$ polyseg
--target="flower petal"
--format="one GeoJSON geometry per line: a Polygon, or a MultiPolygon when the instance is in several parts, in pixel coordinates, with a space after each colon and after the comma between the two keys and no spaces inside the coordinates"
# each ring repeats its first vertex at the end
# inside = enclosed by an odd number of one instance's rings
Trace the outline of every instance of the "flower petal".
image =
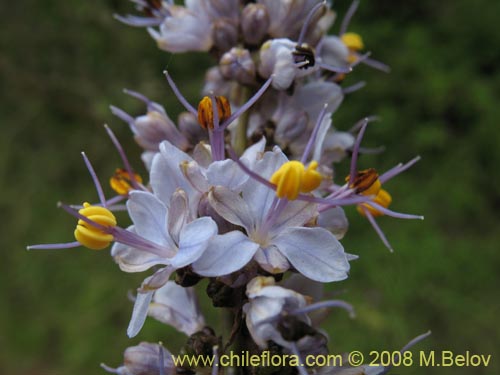
{"type": "Polygon", "coordinates": [[[246,173],[242,171],[240,167],[231,159],[226,160],[213,162],[209,167],[207,171],[207,176],[209,184],[213,186],[218,186],[216,185],[224,186],[232,190],[237,190],[249,177],[246,173]]]}
{"type": "MultiPolygon", "coordinates": [[[[243,187],[242,194],[243,199],[248,203],[255,221],[258,222],[262,222],[270,207],[276,195],[274,190],[251,178],[249,178],[243,187]]],[[[280,166],[289,160],[286,157],[278,147],[277,147],[271,152],[266,152],[261,160],[256,163],[253,169],[253,171],[262,177],[269,180],[274,173],[278,170],[280,166]]]]}
{"type": "Polygon", "coordinates": [[[218,230],[216,223],[211,217],[203,217],[195,220],[185,226],[180,233],[179,250],[175,257],[171,259],[172,266],[176,268],[180,268],[195,262],[204,252],[211,241],[212,237],[216,235],[218,230]]]}
{"type": "Polygon", "coordinates": [[[299,227],[297,228],[289,228],[273,239],[273,243],[278,247],[281,253],[285,255],[290,262],[300,273],[309,278],[316,281],[325,282],[339,281],[347,278],[349,269],[349,265],[343,248],[339,241],[328,230],[321,228],[307,228],[299,227]]]}
{"type": "Polygon", "coordinates": [[[173,195],[170,201],[170,207],[168,213],[168,231],[170,235],[175,243],[179,243],[179,239],[180,233],[182,229],[190,219],[189,210],[189,205],[188,198],[186,194],[183,190],[177,190],[173,195]]]}
{"type": "Polygon", "coordinates": [[[165,206],[156,196],[151,193],[143,191],[132,191],[127,202],[128,211],[131,218],[134,223],[135,232],[148,240],[170,248],[175,248],[175,245],[167,232],[167,210],[165,206]]]}
{"type": "Polygon", "coordinates": [[[216,186],[209,191],[208,199],[210,204],[216,212],[226,220],[233,224],[241,226],[249,233],[255,230],[254,220],[250,209],[245,200],[236,192],[230,190],[222,186],[216,186]]]}
{"type": "Polygon", "coordinates": [[[149,306],[148,315],[163,323],[170,325],[189,336],[202,329],[205,325],[205,321],[199,310],[195,294],[193,288],[185,288],[178,285],[173,281],[169,281],[161,288],[156,291],[153,297],[153,301],[149,306]]]}
{"type": "Polygon", "coordinates": [[[185,191],[189,197],[194,194],[194,190],[191,185],[184,176],[180,168],[180,164],[185,161],[192,161],[191,157],[177,148],[167,141],[163,141],[159,146],[160,152],[154,157],[151,168],[150,181],[154,194],[168,207],[171,197],[175,191],[179,188],[185,191]]]}
{"type": "Polygon", "coordinates": [[[135,337],[139,332],[144,324],[145,320],[147,316],[148,308],[152,298],[153,294],[152,291],[147,293],[138,293],[135,302],[133,310],[131,319],[129,325],[127,329],[127,334],[129,338],[135,337]]]}
{"type": "Polygon", "coordinates": [[[259,245],[251,241],[241,231],[234,231],[221,235],[215,236],[210,242],[202,257],[193,264],[193,270],[197,273],[203,276],[212,277],[226,275],[236,271],[245,266],[252,258],[259,247],[259,245]]]}

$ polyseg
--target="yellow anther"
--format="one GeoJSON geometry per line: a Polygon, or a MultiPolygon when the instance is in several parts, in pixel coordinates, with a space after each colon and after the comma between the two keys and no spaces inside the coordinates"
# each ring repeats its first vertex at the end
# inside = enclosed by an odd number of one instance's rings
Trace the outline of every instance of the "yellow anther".
{"type": "MultiPolygon", "coordinates": [[[[86,247],[93,250],[101,250],[107,247],[114,239],[113,235],[104,232],[100,229],[80,219],[74,232],[76,240],[86,247]]],[[[86,202],[82,205],[85,206],[77,212],[81,215],[96,223],[108,227],[116,226],[116,218],[108,209],[98,206],[93,206],[86,202]]]]}
{"type": "Polygon", "coordinates": [[[376,196],[379,192],[381,188],[381,183],[379,179],[379,176],[375,169],[369,167],[369,169],[358,171],[352,183],[350,181],[350,176],[346,176],[346,182],[348,182],[351,189],[356,189],[356,193],[368,196],[372,195],[376,196]]]}
{"type": "Polygon", "coordinates": [[[276,195],[280,198],[286,198],[289,200],[295,200],[298,196],[300,192],[304,193],[311,192],[319,186],[322,180],[322,177],[320,173],[316,171],[318,164],[316,161],[312,161],[307,168],[299,161],[288,161],[281,166],[270,178],[270,182],[276,186],[276,195]]]}
{"type": "MultiPolygon", "coordinates": [[[[110,179],[110,185],[113,190],[120,195],[127,195],[132,188],[131,183],[131,178],[129,173],[125,169],[117,168],[115,173],[110,179]]],[[[137,183],[142,183],[142,179],[140,175],[134,173],[133,178],[137,183]]]]}
{"type": "Polygon", "coordinates": [[[347,48],[353,51],[360,51],[360,50],[364,49],[364,44],[362,39],[360,35],[356,33],[350,32],[346,33],[344,33],[341,37],[342,42],[345,44],[347,48]]]}
{"type": "MultiPolygon", "coordinates": [[[[198,121],[201,127],[207,129],[214,130],[214,116],[212,101],[210,97],[206,96],[200,101],[198,108],[198,121]]],[[[223,96],[216,96],[215,99],[218,113],[219,125],[229,118],[231,114],[231,108],[228,100],[223,96]]]]}
{"type": "MultiPolygon", "coordinates": [[[[380,189],[376,196],[373,200],[373,202],[378,204],[383,207],[386,208],[391,204],[392,198],[390,194],[384,189],[380,189]]],[[[372,216],[376,217],[384,215],[384,214],[375,208],[371,207],[367,202],[357,206],[358,211],[362,216],[366,216],[364,210],[368,210],[372,216]]]]}

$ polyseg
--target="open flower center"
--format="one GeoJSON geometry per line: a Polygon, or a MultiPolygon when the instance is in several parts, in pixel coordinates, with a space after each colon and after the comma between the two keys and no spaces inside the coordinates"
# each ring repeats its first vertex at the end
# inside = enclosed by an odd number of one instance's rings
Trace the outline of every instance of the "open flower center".
{"type": "Polygon", "coordinates": [[[133,188],[131,184],[132,179],[132,178],[137,182],[142,184],[142,180],[141,176],[135,173],[131,179],[130,173],[124,169],[118,168],[110,179],[110,186],[117,194],[122,195],[127,195],[133,188]]]}
{"type": "MultiPolygon", "coordinates": [[[[214,114],[212,100],[209,96],[203,97],[198,106],[198,120],[200,125],[203,129],[207,129],[214,130],[214,114]]],[[[226,97],[222,96],[215,96],[217,110],[218,114],[219,124],[223,123],[226,120],[231,116],[231,108],[229,102],[226,97]]]]}
{"type": "MultiPolygon", "coordinates": [[[[86,247],[93,250],[101,250],[107,247],[114,239],[113,235],[106,233],[101,229],[94,226],[81,219],[80,219],[77,224],[74,234],[76,240],[86,247]]],[[[98,206],[93,206],[86,202],[85,202],[82,209],[79,210],[79,214],[100,225],[108,227],[113,227],[117,224],[115,216],[106,208],[98,206]]]]}
{"type": "Polygon", "coordinates": [[[312,161],[307,168],[300,161],[288,161],[281,166],[270,178],[270,182],[276,186],[276,195],[280,198],[286,198],[289,200],[295,200],[301,192],[306,193],[313,191],[321,184],[322,178],[321,174],[316,170],[319,164],[315,161],[312,161]]]}

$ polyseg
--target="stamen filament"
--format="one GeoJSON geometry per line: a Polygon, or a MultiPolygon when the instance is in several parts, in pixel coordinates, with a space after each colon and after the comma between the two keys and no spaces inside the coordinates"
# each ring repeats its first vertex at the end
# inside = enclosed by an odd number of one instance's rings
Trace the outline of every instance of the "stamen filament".
{"type": "Polygon", "coordinates": [[[104,127],[109,136],[118,152],[126,170],[129,175],[131,185],[137,190],[143,190],[143,187],[137,182],[135,178],[134,179],[135,174],[132,169],[127,157],[120,143],[108,125],[105,124],[104,127]]]}
{"type": "Polygon", "coordinates": [[[318,62],[318,66],[323,69],[329,71],[336,73],[348,74],[348,73],[352,72],[352,68],[351,66],[345,67],[335,67],[333,66],[322,62],[318,62]]]}
{"type": "Polygon", "coordinates": [[[303,24],[297,41],[297,45],[301,46],[302,45],[304,41],[305,35],[310,25],[312,18],[317,11],[322,7],[326,5],[326,1],[322,1],[314,6],[309,12],[303,24]]]}
{"type": "Polygon", "coordinates": [[[341,36],[346,33],[347,30],[349,26],[351,20],[357,9],[359,5],[359,0],[354,0],[351,4],[346,13],[341,23],[339,34],[341,36]]]}
{"type": "Polygon", "coordinates": [[[404,219],[418,219],[423,220],[425,216],[408,214],[399,213],[395,212],[384,207],[383,206],[372,201],[369,201],[365,203],[378,211],[379,211],[385,215],[397,218],[404,219]]]}
{"type": "Polygon", "coordinates": [[[328,300],[326,301],[322,301],[294,310],[289,313],[291,315],[295,315],[306,314],[319,309],[326,308],[330,308],[337,307],[346,310],[351,318],[355,318],[355,313],[354,309],[352,305],[344,301],[340,300],[328,300]]]}
{"type": "Polygon", "coordinates": [[[229,116],[229,118],[222,123],[217,131],[222,131],[226,129],[229,124],[230,124],[237,118],[251,107],[264,93],[271,84],[274,77],[274,74],[272,74],[257,92],[245,103],[236,111],[229,116]]]}
{"type": "Polygon", "coordinates": [[[350,168],[349,181],[354,181],[357,174],[357,161],[359,152],[359,148],[367,126],[369,122],[368,118],[365,118],[362,124],[354,145],[350,168]]]}
{"type": "Polygon", "coordinates": [[[74,241],[72,242],[65,243],[49,244],[45,244],[33,245],[27,246],[27,250],[50,250],[67,249],[71,248],[80,247],[81,245],[78,241],[74,241]]]}
{"type": "Polygon", "coordinates": [[[342,91],[344,95],[350,94],[359,90],[366,86],[366,82],[364,81],[360,81],[350,86],[343,88],[342,91]]]}
{"type": "Polygon", "coordinates": [[[106,201],[102,187],[95,172],[95,171],[86,155],[84,152],[80,152],[83,158],[89,172],[92,178],[99,198],[100,202],[103,207],[106,207],[106,201]]]}
{"type": "Polygon", "coordinates": [[[179,90],[170,76],[167,70],[165,70],[164,73],[169,84],[172,90],[177,98],[185,108],[195,116],[197,117],[198,116],[198,112],[185,98],[179,90]]]}
{"type": "Polygon", "coordinates": [[[421,158],[420,156],[417,156],[405,164],[400,163],[386,172],[382,174],[379,178],[380,182],[384,183],[391,179],[397,175],[405,171],[418,162],[421,158]]]}
{"type": "Polygon", "coordinates": [[[305,164],[309,155],[313,145],[314,144],[318,133],[326,113],[326,110],[328,106],[328,103],[325,103],[318,117],[312,133],[309,139],[305,149],[302,156],[301,161],[302,164],[305,164]]]}
{"type": "Polygon", "coordinates": [[[363,212],[370,223],[376,232],[379,237],[387,248],[388,248],[390,252],[394,252],[392,247],[381,228],[379,226],[375,219],[368,209],[364,207],[362,207],[363,212]]]}

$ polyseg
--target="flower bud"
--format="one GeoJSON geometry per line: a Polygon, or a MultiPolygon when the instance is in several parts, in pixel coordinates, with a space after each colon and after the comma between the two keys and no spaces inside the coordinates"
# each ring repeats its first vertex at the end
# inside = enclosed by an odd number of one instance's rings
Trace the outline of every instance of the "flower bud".
{"type": "Polygon", "coordinates": [[[241,26],[245,42],[251,45],[258,45],[262,42],[268,31],[270,22],[268,11],[265,5],[250,3],[243,9],[242,14],[241,26]]]}
{"type": "MultiPolygon", "coordinates": [[[[124,357],[124,366],[131,375],[156,375],[160,373],[159,365],[160,347],[158,344],[153,344],[145,342],[142,342],[137,346],[130,347],[125,350],[124,357]]],[[[164,349],[163,354],[163,360],[164,366],[163,373],[168,374],[174,373],[174,366],[169,352],[164,349]]]]}
{"type": "Polygon", "coordinates": [[[236,45],[238,41],[238,29],[236,25],[227,19],[221,19],[214,22],[212,31],[213,35],[214,46],[222,52],[228,51],[232,47],[236,45]]]}
{"type": "Polygon", "coordinates": [[[249,85],[255,83],[256,68],[248,50],[240,48],[233,48],[223,55],[220,61],[220,71],[224,78],[231,80],[235,80],[240,83],[249,85]]]}

